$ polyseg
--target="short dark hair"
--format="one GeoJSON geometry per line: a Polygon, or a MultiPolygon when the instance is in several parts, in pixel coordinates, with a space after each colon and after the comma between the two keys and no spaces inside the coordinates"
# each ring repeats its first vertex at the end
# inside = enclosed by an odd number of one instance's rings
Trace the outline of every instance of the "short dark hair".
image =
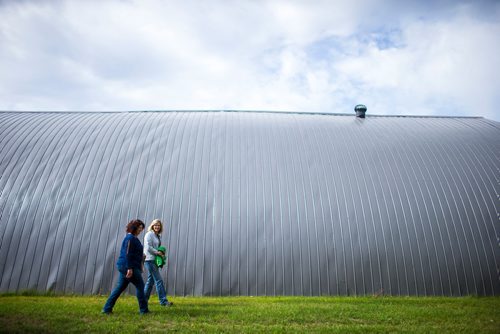
{"type": "Polygon", "coordinates": [[[132,220],[127,224],[126,228],[126,232],[129,233],[136,234],[136,232],[141,225],[144,230],[145,225],[141,220],[137,219],[133,220],[132,220]]]}

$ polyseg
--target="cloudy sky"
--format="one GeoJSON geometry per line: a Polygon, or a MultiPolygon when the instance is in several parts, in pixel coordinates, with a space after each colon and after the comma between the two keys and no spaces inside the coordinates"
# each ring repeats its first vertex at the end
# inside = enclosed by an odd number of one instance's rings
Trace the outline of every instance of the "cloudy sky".
{"type": "Polygon", "coordinates": [[[349,113],[357,103],[367,104],[368,113],[383,115],[407,115],[480,116],[500,121],[500,7],[500,1],[472,0],[411,1],[389,0],[346,1],[332,0],[184,0],[180,1],[166,0],[0,0],[0,110],[54,110],[81,111],[229,109],[349,113]]]}

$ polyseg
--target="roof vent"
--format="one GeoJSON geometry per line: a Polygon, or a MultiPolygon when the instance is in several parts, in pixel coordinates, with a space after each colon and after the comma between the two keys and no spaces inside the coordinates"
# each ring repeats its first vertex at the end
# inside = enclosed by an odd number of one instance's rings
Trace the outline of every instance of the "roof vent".
{"type": "Polygon", "coordinates": [[[363,118],[365,118],[365,114],[367,110],[367,108],[366,106],[362,104],[357,104],[354,109],[356,113],[356,117],[363,118]]]}

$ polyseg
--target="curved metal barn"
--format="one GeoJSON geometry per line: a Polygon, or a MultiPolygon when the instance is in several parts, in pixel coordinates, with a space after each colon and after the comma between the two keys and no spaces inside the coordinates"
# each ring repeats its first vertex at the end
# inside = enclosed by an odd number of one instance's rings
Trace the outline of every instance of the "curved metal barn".
{"type": "Polygon", "coordinates": [[[367,116],[363,119],[348,115],[251,112],[168,112],[78,113],[0,113],[0,292],[30,290],[91,294],[108,293],[116,278],[115,264],[127,221],[139,217],[147,224],[156,217],[167,223],[163,241],[169,249],[168,270],[162,270],[171,295],[352,295],[378,294],[403,295],[500,295],[500,225],[500,123],[480,118],[398,117],[367,116]]]}

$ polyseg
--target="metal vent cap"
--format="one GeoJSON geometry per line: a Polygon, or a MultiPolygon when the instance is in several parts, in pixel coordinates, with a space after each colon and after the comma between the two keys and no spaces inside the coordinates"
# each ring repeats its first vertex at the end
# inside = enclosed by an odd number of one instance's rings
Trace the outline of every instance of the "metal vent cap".
{"type": "Polygon", "coordinates": [[[356,113],[356,117],[364,118],[365,116],[366,110],[367,112],[367,108],[366,106],[362,104],[359,104],[355,106],[354,109],[356,113]]]}

